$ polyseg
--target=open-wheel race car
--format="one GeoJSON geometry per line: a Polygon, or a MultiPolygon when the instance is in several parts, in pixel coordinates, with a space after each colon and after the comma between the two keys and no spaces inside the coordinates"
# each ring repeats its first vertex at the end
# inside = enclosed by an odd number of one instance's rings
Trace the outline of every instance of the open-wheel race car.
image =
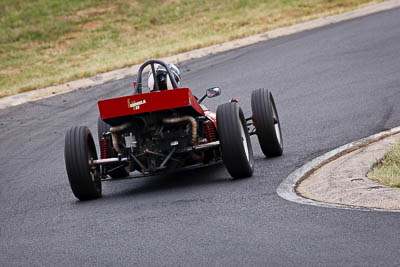
{"type": "Polygon", "coordinates": [[[208,88],[205,95],[198,99],[194,96],[189,88],[179,88],[175,74],[170,65],[160,60],[148,60],[139,68],[134,94],[116,98],[100,100],[98,104],[100,115],[98,122],[100,160],[97,155],[95,142],[89,129],[85,126],[73,127],[67,131],[65,138],[65,161],[68,178],[73,193],[80,201],[102,197],[102,181],[107,180],[164,174],[223,162],[230,175],[234,178],[250,177],[253,173],[254,162],[250,136],[256,134],[263,153],[268,157],[281,156],[283,149],[279,118],[272,93],[265,89],[253,90],[251,100],[252,116],[246,118],[236,99],[218,106],[216,114],[201,104],[206,97],[211,98],[220,95],[221,91],[218,87],[208,88]],[[143,93],[143,72],[148,65],[151,69],[152,91],[143,93]],[[161,67],[167,77],[160,80],[156,73],[161,67]],[[171,89],[166,91],[161,84],[165,80],[170,83],[171,89]],[[130,176],[133,171],[142,174],[130,176]]]}

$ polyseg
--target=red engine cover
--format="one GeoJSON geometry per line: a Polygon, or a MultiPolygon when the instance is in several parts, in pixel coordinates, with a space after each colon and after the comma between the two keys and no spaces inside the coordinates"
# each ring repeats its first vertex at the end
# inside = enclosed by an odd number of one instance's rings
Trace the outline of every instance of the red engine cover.
{"type": "Polygon", "coordinates": [[[149,112],[164,110],[168,109],[189,108],[189,113],[195,113],[199,115],[204,115],[204,112],[192,94],[189,88],[181,88],[177,89],[147,93],[102,100],[98,101],[98,105],[101,119],[107,119],[130,115],[134,115],[149,112]]]}

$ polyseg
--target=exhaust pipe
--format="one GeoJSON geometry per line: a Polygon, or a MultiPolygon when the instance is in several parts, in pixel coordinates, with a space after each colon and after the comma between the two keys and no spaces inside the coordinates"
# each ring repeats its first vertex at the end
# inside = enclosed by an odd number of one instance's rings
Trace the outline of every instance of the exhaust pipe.
{"type": "Polygon", "coordinates": [[[163,123],[171,124],[173,123],[177,123],[181,122],[186,121],[190,122],[192,126],[192,133],[191,144],[194,145],[197,143],[197,123],[195,119],[191,116],[181,116],[183,117],[166,118],[162,119],[163,123]]]}
{"type": "Polygon", "coordinates": [[[133,125],[129,122],[119,126],[111,127],[110,130],[111,135],[112,139],[112,143],[114,148],[118,153],[123,154],[124,154],[124,151],[119,147],[118,140],[118,136],[117,134],[122,132],[130,128],[133,125]]]}

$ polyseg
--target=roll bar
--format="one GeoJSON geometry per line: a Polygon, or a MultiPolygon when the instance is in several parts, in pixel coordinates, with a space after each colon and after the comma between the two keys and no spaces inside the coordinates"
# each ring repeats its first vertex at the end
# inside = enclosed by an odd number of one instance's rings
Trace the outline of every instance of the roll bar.
{"type": "Polygon", "coordinates": [[[175,80],[171,70],[168,65],[164,61],[153,59],[149,59],[151,60],[148,60],[142,64],[138,71],[137,78],[137,86],[136,86],[134,94],[141,94],[142,92],[142,73],[145,67],[149,65],[151,65],[152,73],[154,80],[155,91],[159,91],[159,87],[158,82],[155,75],[156,75],[155,70],[154,64],[158,64],[164,67],[166,70],[169,76],[172,85],[174,89],[178,88],[178,84],[175,80]]]}

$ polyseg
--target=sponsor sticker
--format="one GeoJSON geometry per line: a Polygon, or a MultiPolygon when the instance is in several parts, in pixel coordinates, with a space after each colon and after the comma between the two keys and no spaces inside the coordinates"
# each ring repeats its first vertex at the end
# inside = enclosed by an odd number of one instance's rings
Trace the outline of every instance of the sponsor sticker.
{"type": "Polygon", "coordinates": [[[134,110],[139,110],[141,105],[146,104],[146,100],[134,101],[134,99],[131,103],[130,99],[126,100],[128,101],[128,108],[132,108],[134,110]]]}

